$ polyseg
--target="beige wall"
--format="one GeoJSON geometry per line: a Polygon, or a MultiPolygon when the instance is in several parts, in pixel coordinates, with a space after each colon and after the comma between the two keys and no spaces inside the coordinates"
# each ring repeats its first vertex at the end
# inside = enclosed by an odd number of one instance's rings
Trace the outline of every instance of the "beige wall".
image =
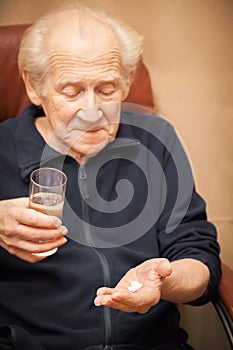
{"type": "MultiPolygon", "coordinates": [[[[227,0],[83,0],[85,4],[105,9],[114,16],[119,16],[140,31],[145,36],[145,60],[150,70],[156,99],[162,114],[174,124],[183,139],[191,157],[198,190],[206,198],[209,217],[217,226],[219,230],[219,238],[222,248],[222,259],[233,268],[232,239],[232,209],[231,205],[233,201],[232,162],[233,140],[232,142],[233,118],[233,47],[232,43],[233,31],[233,0],[227,0]]],[[[0,24],[32,22],[49,10],[64,2],[60,0],[0,0],[0,24]]]]}

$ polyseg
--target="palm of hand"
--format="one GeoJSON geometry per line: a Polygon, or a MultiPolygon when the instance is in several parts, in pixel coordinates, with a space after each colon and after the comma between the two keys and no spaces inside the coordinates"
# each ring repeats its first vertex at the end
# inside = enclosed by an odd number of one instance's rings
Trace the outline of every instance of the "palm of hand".
{"type": "Polygon", "coordinates": [[[133,312],[144,313],[148,311],[151,307],[159,302],[161,295],[161,290],[163,278],[171,273],[170,263],[165,259],[152,259],[146,261],[134,268],[128,271],[118,283],[115,288],[110,288],[102,287],[97,292],[97,296],[95,300],[95,305],[99,306],[104,305],[127,312],[133,312]],[[143,286],[135,292],[131,292],[128,288],[132,281],[137,281],[143,284],[143,286]],[[161,274],[161,265],[163,265],[162,269],[163,273],[161,274]],[[165,264],[166,265],[165,272],[164,269],[165,264]]]}

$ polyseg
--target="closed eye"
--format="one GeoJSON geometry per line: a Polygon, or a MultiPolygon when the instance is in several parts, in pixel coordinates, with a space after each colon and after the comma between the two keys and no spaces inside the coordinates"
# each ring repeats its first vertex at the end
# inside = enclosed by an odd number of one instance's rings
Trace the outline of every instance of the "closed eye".
{"type": "Polygon", "coordinates": [[[62,94],[66,96],[66,97],[73,98],[80,94],[82,91],[83,90],[79,87],[77,87],[72,85],[69,85],[65,86],[62,90],[62,94]]]}
{"type": "Polygon", "coordinates": [[[98,87],[98,89],[97,89],[99,94],[104,94],[102,95],[108,96],[112,95],[116,90],[115,85],[111,83],[112,84],[107,83],[109,84],[105,84],[98,87]]]}

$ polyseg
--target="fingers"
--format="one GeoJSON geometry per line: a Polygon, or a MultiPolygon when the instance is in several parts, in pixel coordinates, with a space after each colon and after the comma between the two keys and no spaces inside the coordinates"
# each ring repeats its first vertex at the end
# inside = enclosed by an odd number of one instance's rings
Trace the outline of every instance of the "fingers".
{"type": "Polygon", "coordinates": [[[22,224],[35,227],[46,228],[53,228],[61,226],[62,222],[61,221],[58,217],[47,215],[33,209],[26,208],[12,208],[8,215],[10,216],[11,215],[14,219],[15,220],[22,224]]]}
{"type": "Polygon", "coordinates": [[[96,293],[97,296],[105,295],[109,295],[113,294],[114,290],[113,288],[102,287],[98,289],[96,293]]]}
{"type": "Polygon", "coordinates": [[[98,289],[96,293],[96,297],[94,301],[94,304],[97,306],[104,305],[108,305],[112,307],[113,307],[113,302],[119,302],[122,298],[124,299],[125,297],[123,296],[124,292],[118,292],[116,288],[112,288],[102,287],[98,289]]]}
{"type": "Polygon", "coordinates": [[[11,240],[3,239],[2,237],[0,238],[1,244],[1,246],[5,249],[11,254],[15,255],[15,253],[18,249],[30,253],[30,254],[35,253],[39,253],[48,251],[59,247],[63,245],[67,242],[66,238],[62,236],[52,240],[52,239],[45,241],[28,241],[20,239],[12,238],[11,240]]]}
{"type": "Polygon", "coordinates": [[[32,209],[28,208],[28,198],[21,198],[12,200],[2,201],[0,204],[1,215],[0,220],[0,245],[10,253],[24,260],[34,262],[42,259],[40,258],[31,258],[32,253],[43,253],[59,247],[67,242],[67,240],[64,236],[68,231],[59,218],[38,212],[32,209]]]}
{"type": "Polygon", "coordinates": [[[94,304],[97,306],[109,306],[113,308],[121,308],[122,310],[122,303],[123,305],[125,301],[129,302],[130,297],[129,293],[126,293],[122,291],[118,291],[114,288],[110,288],[102,287],[97,290],[96,297],[94,300],[94,304]]]}
{"type": "Polygon", "coordinates": [[[55,229],[54,228],[48,229],[39,228],[35,227],[32,227],[20,224],[15,228],[14,232],[15,233],[10,236],[13,237],[19,237],[24,240],[29,240],[39,242],[37,241],[42,241],[53,240],[62,237],[67,234],[68,230],[65,226],[61,226],[55,229]]]}
{"type": "Polygon", "coordinates": [[[17,242],[17,248],[23,250],[33,253],[40,253],[55,249],[64,244],[67,242],[67,239],[63,237],[60,237],[55,240],[51,240],[39,242],[26,241],[22,240],[17,242]]]}
{"type": "Polygon", "coordinates": [[[11,254],[19,258],[20,259],[30,263],[35,263],[42,260],[46,258],[46,256],[36,256],[34,255],[30,252],[28,252],[17,247],[13,247],[9,248],[10,247],[3,242],[2,241],[1,245],[3,248],[11,254]]]}
{"type": "Polygon", "coordinates": [[[5,242],[17,236],[22,239],[31,240],[40,240],[55,239],[67,233],[67,229],[61,225],[62,223],[60,219],[56,217],[47,215],[36,211],[32,209],[28,209],[17,207],[12,207],[5,212],[4,218],[2,221],[2,225],[1,232],[5,242]]]}
{"type": "Polygon", "coordinates": [[[137,312],[141,314],[145,313],[150,309],[153,304],[150,295],[143,293],[135,293],[120,291],[114,289],[108,288],[101,288],[97,291],[97,295],[93,302],[97,306],[106,306],[126,312],[137,312]]]}
{"type": "Polygon", "coordinates": [[[111,288],[101,287],[103,288],[99,288],[96,293],[96,298],[94,299],[94,303],[96,306],[107,305],[106,303],[110,302],[111,298],[111,296],[113,293],[113,289],[111,288]]]}

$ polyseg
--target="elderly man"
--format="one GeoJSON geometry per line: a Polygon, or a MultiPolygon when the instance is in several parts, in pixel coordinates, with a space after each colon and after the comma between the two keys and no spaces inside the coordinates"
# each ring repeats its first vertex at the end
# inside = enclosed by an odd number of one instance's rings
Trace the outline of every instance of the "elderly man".
{"type": "Polygon", "coordinates": [[[173,128],[163,119],[120,106],[129,91],[135,69],[142,53],[142,38],[131,29],[104,15],[81,6],[58,9],[35,23],[25,35],[19,51],[19,66],[31,104],[23,112],[21,117],[0,124],[1,151],[0,218],[1,271],[0,288],[0,333],[1,349],[39,350],[110,349],[191,349],[186,343],[187,335],[179,326],[179,315],[175,303],[190,303],[201,306],[215,296],[221,272],[215,228],[206,220],[205,203],[196,193],[187,159],[173,128]],[[46,166],[62,169],[68,177],[65,207],[62,220],[43,214],[28,207],[29,177],[32,170],[46,166]],[[54,249],[59,248],[54,255],[40,254],[54,249]]]}

